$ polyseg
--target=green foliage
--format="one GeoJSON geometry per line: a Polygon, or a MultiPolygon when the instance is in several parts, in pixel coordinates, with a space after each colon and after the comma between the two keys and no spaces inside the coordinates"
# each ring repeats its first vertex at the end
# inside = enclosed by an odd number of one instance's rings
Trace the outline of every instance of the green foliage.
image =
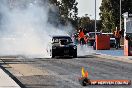
{"type": "Polygon", "coordinates": [[[76,23],[72,21],[75,21],[77,20],[78,10],[77,6],[78,2],[77,4],[76,0],[60,0],[60,3],[58,0],[59,5],[60,19],[63,20],[64,23],[68,23],[66,22],[71,21],[73,22],[71,23],[76,23]]]}
{"type": "MultiPolygon", "coordinates": [[[[117,12],[114,16],[113,14],[115,11],[115,7],[113,10],[113,6],[117,6],[116,3],[113,3],[112,0],[102,0],[102,3],[100,9],[101,13],[100,11],[100,16],[102,24],[102,30],[105,32],[111,32],[111,28],[112,30],[115,26],[115,22],[113,22],[117,19],[114,17],[117,13],[118,14],[117,12]]],[[[117,18],[118,18],[118,17],[117,16],[117,18]]]]}
{"type": "MultiPolygon", "coordinates": [[[[120,24],[119,20],[120,22],[120,0],[102,0],[102,3],[100,9],[101,13],[100,11],[101,24],[102,30],[106,32],[112,32],[113,30],[116,26],[119,27],[119,22],[120,24]]],[[[122,0],[122,14],[125,12],[132,12],[132,0],[122,0]]]]}
{"type": "Polygon", "coordinates": [[[127,12],[132,13],[132,0],[122,0],[122,13],[123,13],[127,12]]]}
{"type": "Polygon", "coordinates": [[[90,23],[90,18],[88,16],[84,16],[79,19],[77,20],[79,21],[78,24],[79,27],[86,28],[89,23],[90,23]]]}
{"type": "Polygon", "coordinates": [[[53,8],[57,10],[55,11],[56,12],[52,11],[52,7],[49,11],[50,15],[49,13],[50,18],[49,16],[50,21],[51,21],[56,24],[57,22],[55,21],[59,21],[59,24],[66,25],[70,22],[72,22],[70,23],[74,26],[72,27],[77,27],[77,23],[78,17],[77,18],[78,12],[77,4],[79,4],[75,1],[77,0],[58,0],[60,1],[56,0],[49,0],[50,6],[51,4],[55,6],[53,8]]]}
{"type": "MultiPolygon", "coordinates": [[[[79,18],[78,19],[78,28],[81,27],[85,29],[86,31],[84,32],[94,32],[95,30],[95,21],[90,19],[90,17],[88,17],[88,14],[84,14],[86,15],[79,18]]],[[[101,21],[97,20],[97,31],[100,31],[100,22],[101,21]]]]}

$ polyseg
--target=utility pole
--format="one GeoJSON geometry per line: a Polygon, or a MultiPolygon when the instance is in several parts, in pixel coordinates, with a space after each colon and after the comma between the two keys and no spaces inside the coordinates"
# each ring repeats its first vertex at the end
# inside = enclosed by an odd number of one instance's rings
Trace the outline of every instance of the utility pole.
{"type": "Polygon", "coordinates": [[[120,31],[122,28],[121,23],[122,25],[121,18],[122,14],[121,11],[122,13],[121,8],[121,1],[123,0],[120,0],[120,31]]]}
{"type": "Polygon", "coordinates": [[[96,0],[95,1],[95,39],[96,37],[96,0]]]}

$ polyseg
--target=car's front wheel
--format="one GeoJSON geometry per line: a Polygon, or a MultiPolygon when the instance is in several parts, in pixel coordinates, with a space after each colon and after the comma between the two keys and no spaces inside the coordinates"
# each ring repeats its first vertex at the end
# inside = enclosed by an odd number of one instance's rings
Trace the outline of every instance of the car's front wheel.
{"type": "Polygon", "coordinates": [[[51,50],[50,49],[51,57],[52,58],[56,57],[55,56],[54,52],[51,50]]]}
{"type": "Polygon", "coordinates": [[[54,56],[56,55],[52,54],[52,58],[56,57],[54,56]]]}
{"type": "Polygon", "coordinates": [[[52,53],[52,58],[56,57],[55,56],[53,52],[52,53]]]}
{"type": "Polygon", "coordinates": [[[73,58],[77,58],[77,52],[74,52],[73,54],[73,58]]]}

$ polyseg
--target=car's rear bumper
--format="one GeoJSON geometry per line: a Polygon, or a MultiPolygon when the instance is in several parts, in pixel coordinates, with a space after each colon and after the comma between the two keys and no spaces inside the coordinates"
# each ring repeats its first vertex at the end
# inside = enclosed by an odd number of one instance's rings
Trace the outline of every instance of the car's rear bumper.
{"type": "Polygon", "coordinates": [[[64,48],[59,48],[55,49],[52,49],[52,53],[56,56],[72,56],[77,53],[77,49],[64,48]]]}

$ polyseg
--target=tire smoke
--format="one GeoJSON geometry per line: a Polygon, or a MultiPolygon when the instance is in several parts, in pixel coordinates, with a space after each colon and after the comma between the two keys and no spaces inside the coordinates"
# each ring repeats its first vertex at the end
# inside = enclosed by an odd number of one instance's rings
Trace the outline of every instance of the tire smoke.
{"type": "Polygon", "coordinates": [[[6,55],[22,55],[30,57],[43,57],[47,56],[46,51],[47,45],[50,41],[51,37],[50,36],[58,34],[63,35],[67,35],[70,31],[71,33],[72,28],[71,26],[63,27],[62,27],[64,30],[58,29],[53,26],[52,24],[48,23],[48,15],[49,8],[53,8],[48,4],[48,1],[47,0],[43,1],[45,0],[0,0],[0,54],[1,56],[6,55]],[[65,29],[66,29],[68,30],[64,31],[65,29]]]}

